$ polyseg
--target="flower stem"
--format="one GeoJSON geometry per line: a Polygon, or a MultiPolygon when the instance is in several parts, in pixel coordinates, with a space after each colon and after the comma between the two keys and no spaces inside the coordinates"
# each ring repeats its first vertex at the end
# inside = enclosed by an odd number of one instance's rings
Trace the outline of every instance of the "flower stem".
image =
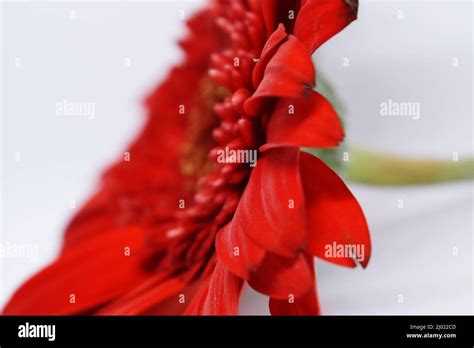
{"type": "Polygon", "coordinates": [[[348,179],[356,182],[379,185],[408,185],[425,184],[459,180],[468,180],[474,178],[474,159],[472,158],[455,161],[428,160],[424,159],[408,158],[397,155],[385,154],[368,150],[357,146],[348,146],[349,161],[343,171],[344,176],[348,179]]]}
{"type": "MultiPolygon", "coordinates": [[[[355,182],[377,185],[410,185],[434,183],[459,180],[474,179],[474,159],[470,158],[457,161],[449,161],[409,158],[397,155],[387,154],[369,150],[359,146],[352,146],[345,141],[336,149],[303,149],[320,158],[341,175],[355,182]],[[347,153],[350,159],[345,162],[347,153]]],[[[319,74],[318,79],[317,90],[331,101],[339,116],[345,115],[344,106],[330,83],[323,75],[319,74]]],[[[340,121],[343,122],[343,116],[340,121]]]]}

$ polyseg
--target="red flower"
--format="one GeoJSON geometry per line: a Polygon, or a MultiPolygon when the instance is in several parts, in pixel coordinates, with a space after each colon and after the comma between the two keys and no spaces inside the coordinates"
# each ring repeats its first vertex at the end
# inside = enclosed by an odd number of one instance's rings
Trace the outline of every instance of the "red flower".
{"type": "Polygon", "coordinates": [[[370,240],[364,216],[357,202],[340,178],[319,159],[300,150],[301,146],[325,148],[338,146],[344,135],[337,115],[327,100],[314,91],[315,73],[311,53],[356,18],[357,0],[222,0],[213,2],[189,21],[191,36],[180,44],[186,52],[186,61],[172,70],[168,78],[147,100],[149,115],[145,128],[128,150],[129,161],[119,161],[104,174],[100,189],[75,217],[67,228],[62,253],[54,263],[32,278],[17,291],[5,308],[6,314],[236,314],[244,282],[269,297],[271,314],[319,314],[313,256],[353,268],[357,263],[350,255],[330,258],[325,249],[334,243],[341,245],[362,245],[366,252],[359,261],[365,267],[370,257],[370,240]],[[258,153],[258,163],[241,163],[235,156],[246,155],[247,162],[256,149],[258,153]]]}

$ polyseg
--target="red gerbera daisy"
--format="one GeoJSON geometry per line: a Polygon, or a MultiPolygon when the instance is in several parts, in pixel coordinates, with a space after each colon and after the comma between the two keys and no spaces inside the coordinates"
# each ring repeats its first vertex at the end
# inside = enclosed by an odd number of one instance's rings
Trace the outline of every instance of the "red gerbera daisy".
{"type": "Polygon", "coordinates": [[[344,135],[337,115],[327,100],[314,91],[315,73],[311,55],[322,44],[356,18],[357,0],[222,0],[213,2],[189,21],[190,37],[180,43],[187,55],[185,62],[172,70],[168,78],[147,100],[149,114],[146,126],[122,159],[105,172],[98,191],[73,219],[66,231],[63,251],[54,263],[32,278],[17,291],[4,309],[7,314],[236,314],[244,282],[269,297],[271,314],[319,314],[313,256],[353,268],[357,263],[351,256],[329,257],[325,251],[328,245],[363,245],[365,253],[360,262],[365,268],[370,255],[370,240],[364,216],[356,200],[338,176],[319,159],[300,150],[301,146],[321,148],[338,146],[344,135]]]}

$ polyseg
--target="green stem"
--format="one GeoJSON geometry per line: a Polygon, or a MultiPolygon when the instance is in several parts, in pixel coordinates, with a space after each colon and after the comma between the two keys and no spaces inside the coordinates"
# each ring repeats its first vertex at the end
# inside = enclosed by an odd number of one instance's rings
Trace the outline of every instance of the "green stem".
{"type": "MultiPolygon", "coordinates": [[[[457,161],[445,161],[410,158],[371,151],[361,147],[349,146],[345,141],[340,147],[333,149],[317,149],[305,148],[304,150],[320,158],[341,175],[352,181],[376,185],[408,185],[425,184],[459,180],[474,179],[474,159],[470,158],[457,161]],[[346,151],[349,155],[349,161],[344,161],[346,151]]],[[[343,105],[328,80],[319,73],[318,78],[317,90],[330,100],[340,116],[346,114],[343,105]]]]}
{"type": "Polygon", "coordinates": [[[347,164],[343,171],[346,178],[355,182],[379,185],[409,185],[435,183],[448,181],[461,180],[468,180],[474,178],[474,159],[471,158],[457,161],[445,161],[408,158],[396,155],[384,154],[372,151],[359,147],[351,146],[348,151],[349,157],[347,164]]]}

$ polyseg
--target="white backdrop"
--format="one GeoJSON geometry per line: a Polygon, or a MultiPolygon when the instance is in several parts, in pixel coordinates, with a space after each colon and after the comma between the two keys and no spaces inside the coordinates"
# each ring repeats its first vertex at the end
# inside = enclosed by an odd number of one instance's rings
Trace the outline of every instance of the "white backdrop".
{"type": "MultiPolygon", "coordinates": [[[[31,257],[1,257],[0,307],[23,281],[54,259],[59,247],[63,228],[76,209],[92,192],[99,174],[106,164],[114,160],[140,127],[144,115],[140,101],[166,73],[167,69],[182,57],[175,43],[186,31],[178,15],[181,10],[188,17],[201,1],[92,2],[7,2],[2,4],[2,102],[2,213],[2,245],[33,245],[31,257]],[[96,117],[63,118],[56,115],[56,104],[64,100],[96,102],[96,117]]],[[[473,154],[472,121],[472,1],[366,1],[362,0],[359,9],[359,20],[321,48],[316,55],[317,68],[331,81],[347,108],[347,130],[349,141],[380,150],[449,160],[454,152],[459,152],[461,158],[473,154]],[[381,117],[379,111],[380,103],[389,100],[420,102],[421,119],[381,117]],[[459,65],[452,66],[455,57],[459,65]]],[[[373,254],[367,270],[347,269],[317,261],[318,285],[321,303],[325,314],[464,314],[473,312],[473,189],[472,182],[401,188],[386,188],[349,184],[365,211],[371,228],[373,254]],[[397,208],[399,198],[404,200],[404,209],[397,208]]],[[[243,314],[268,314],[264,298],[247,288],[241,307],[243,314]]]]}

